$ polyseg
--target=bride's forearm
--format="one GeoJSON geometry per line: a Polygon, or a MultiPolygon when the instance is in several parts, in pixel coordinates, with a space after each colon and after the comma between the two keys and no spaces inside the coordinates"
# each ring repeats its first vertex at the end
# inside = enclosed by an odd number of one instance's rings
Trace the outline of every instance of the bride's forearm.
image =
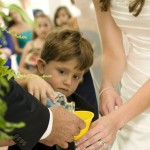
{"type": "Polygon", "coordinates": [[[115,56],[108,54],[110,55],[105,54],[107,55],[104,54],[103,58],[102,71],[103,72],[102,77],[103,75],[102,80],[102,84],[101,89],[108,87],[114,87],[114,89],[119,82],[120,82],[125,66],[125,58],[121,57],[119,59],[119,56],[115,56]]]}
{"type": "Polygon", "coordinates": [[[118,128],[122,128],[125,124],[140,114],[148,108],[150,107],[150,91],[149,93],[150,85],[150,80],[148,80],[136,93],[130,100],[116,110],[110,114],[111,118],[112,116],[114,120],[115,119],[118,124],[118,128]]]}

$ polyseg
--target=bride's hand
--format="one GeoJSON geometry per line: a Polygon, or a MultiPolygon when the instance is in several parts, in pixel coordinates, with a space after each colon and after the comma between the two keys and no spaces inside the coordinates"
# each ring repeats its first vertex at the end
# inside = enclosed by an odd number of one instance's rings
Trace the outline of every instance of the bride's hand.
{"type": "Polygon", "coordinates": [[[89,130],[86,135],[85,135],[80,139],[76,142],[77,148],[76,150],[85,150],[86,147],[86,150],[93,150],[97,149],[104,150],[108,148],[108,146],[112,144],[115,139],[117,132],[119,128],[116,124],[118,123],[109,115],[102,117],[91,124],[91,126],[89,130]]]}
{"type": "Polygon", "coordinates": [[[119,107],[122,105],[122,101],[120,96],[115,90],[114,88],[114,90],[110,89],[109,89],[105,91],[100,95],[100,97],[99,110],[101,115],[106,115],[113,111],[114,111],[116,106],[119,107]]]}

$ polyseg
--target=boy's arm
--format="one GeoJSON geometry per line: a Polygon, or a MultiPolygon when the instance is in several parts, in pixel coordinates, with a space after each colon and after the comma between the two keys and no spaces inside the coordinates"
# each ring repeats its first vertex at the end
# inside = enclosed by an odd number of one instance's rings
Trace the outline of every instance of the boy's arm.
{"type": "Polygon", "coordinates": [[[19,85],[20,85],[25,89],[32,95],[34,96],[39,100],[45,105],[47,104],[47,97],[48,97],[53,101],[51,102],[55,103],[55,98],[53,94],[54,92],[53,88],[43,79],[40,76],[32,74],[27,74],[29,75],[25,75],[23,79],[21,78],[17,78],[15,79],[19,85]]]}

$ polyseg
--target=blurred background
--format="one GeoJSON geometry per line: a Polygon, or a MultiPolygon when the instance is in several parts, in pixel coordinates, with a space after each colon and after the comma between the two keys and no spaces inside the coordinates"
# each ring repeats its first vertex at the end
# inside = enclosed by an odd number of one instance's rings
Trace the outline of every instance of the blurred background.
{"type": "MultiPolygon", "coordinates": [[[[24,3],[29,10],[29,8],[32,9],[42,9],[45,13],[51,17],[52,20],[54,16],[54,14],[56,10],[59,6],[66,6],[69,10],[73,16],[79,16],[80,14],[80,10],[75,7],[72,3],[71,0],[44,0],[40,1],[42,0],[0,0],[3,2],[7,4],[16,4],[20,6],[23,5],[20,3],[24,3]]],[[[5,12],[7,13],[8,12],[5,8],[5,12]]]]}

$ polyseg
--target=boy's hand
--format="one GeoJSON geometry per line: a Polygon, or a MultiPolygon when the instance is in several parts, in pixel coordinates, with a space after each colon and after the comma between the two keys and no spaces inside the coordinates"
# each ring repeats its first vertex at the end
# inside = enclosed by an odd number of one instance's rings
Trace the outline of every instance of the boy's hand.
{"type": "Polygon", "coordinates": [[[40,76],[32,74],[28,74],[27,77],[28,78],[20,79],[16,79],[17,82],[23,87],[28,90],[28,92],[34,96],[39,100],[45,105],[47,104],[47,102],[46,98],[49,97],[53,103],[57,103],[56,102],[53,92],[54,94],[54,91],[52,87],[43,79],[40,76]]]}

